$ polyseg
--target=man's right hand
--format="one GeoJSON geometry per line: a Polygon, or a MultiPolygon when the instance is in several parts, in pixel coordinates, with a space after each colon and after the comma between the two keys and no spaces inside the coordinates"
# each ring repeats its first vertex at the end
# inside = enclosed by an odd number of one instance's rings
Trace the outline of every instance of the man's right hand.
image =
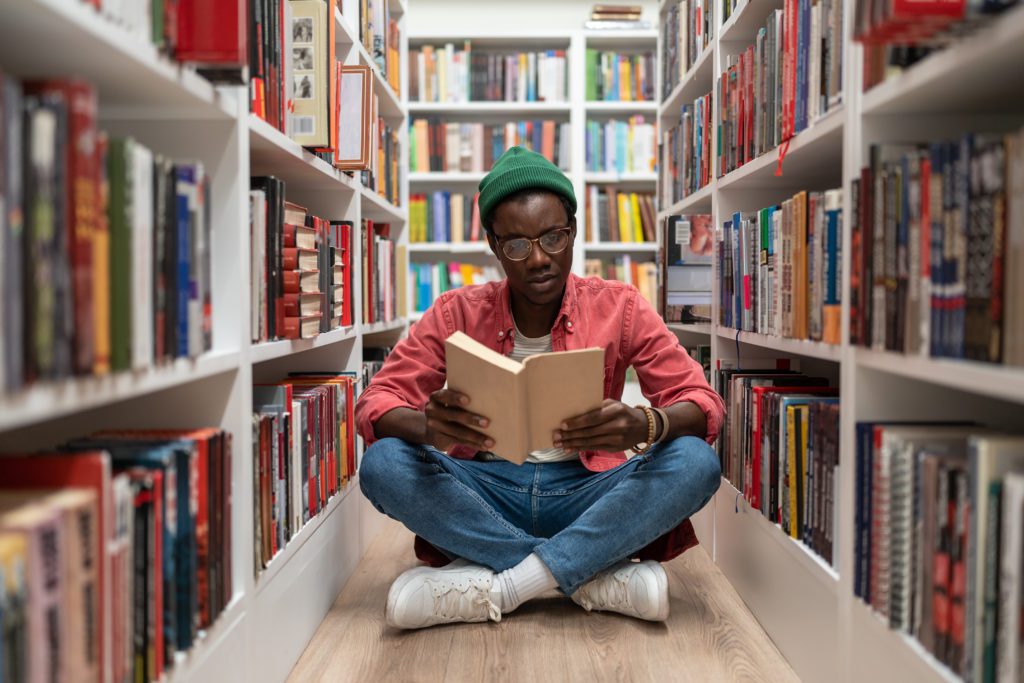
{"type": "Polygon", "coordinates": [[[489,426],[489,420],[485,417],[467,411],[462,407],[469,403],[469,398],[462,393],[447,389],[442,389],[432,393],[425,409],[427,442],[446,452],[454,445],[466,445],[482,451],[490,449],[494,444],[492,439],[478,430],[489,426]]]}

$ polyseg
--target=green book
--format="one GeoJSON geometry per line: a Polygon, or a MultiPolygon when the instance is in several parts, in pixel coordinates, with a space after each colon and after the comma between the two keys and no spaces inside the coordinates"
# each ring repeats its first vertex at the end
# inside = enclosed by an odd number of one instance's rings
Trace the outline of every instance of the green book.
{"type": "Polygon", "coordinates": [[[132,184],[130,160],[133,154],[134,141],[130,139],[111,139],[107,158],[109,192],[108,211],[110,242],[110,299],[111,369],[115,371],[130,369],[131,360],[131,190],[132,184]]]}
{"type": "Polygon", "coordinates": [[[599,54],[597,50],[592,48],[586,48],[586,101],[594,101],[598,100],[597,93],[598,89],[597,85],[598,71],[599,54]]]}
{"type": "Polygon", "coordinates": [[[164,0],[152,0],[151,6],[152,28],[152,39],[153,43],[157,48],[161,49],[165,47],[165,31],[164,0]]]}

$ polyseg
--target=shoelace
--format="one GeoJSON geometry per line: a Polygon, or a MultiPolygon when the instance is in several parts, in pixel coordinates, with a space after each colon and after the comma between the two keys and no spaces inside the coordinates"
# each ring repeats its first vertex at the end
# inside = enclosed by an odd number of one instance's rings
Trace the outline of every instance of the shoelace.
{"type": "Polygon", "coordinates": [[[592,610],[596,606],[605,609],[609,607],[632,607],[628,585],[629,572],[620,577],[618,571],[604,575],[588,583],[580,589],[579,603],[587,610],[592,610]]]}
{"type": "Polygon", "coordinates": [[[462,588],[449,581],[431,582],[438,590],[434,590],[434,613],[447,619],[465,616],[467,610],[475,613],[482,609],[486,611],[488,619],[495,622],[501,622],[501,610],[489,597],[489,590],[474,579],[470,579],[466,587],[462,588]],[[475,593],[472,597],[469,593],[475,593]]]}

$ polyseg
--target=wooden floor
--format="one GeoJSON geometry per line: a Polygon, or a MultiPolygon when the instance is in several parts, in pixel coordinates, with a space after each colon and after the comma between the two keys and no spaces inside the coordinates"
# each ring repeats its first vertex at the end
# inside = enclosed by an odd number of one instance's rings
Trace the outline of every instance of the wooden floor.
{"type": "Polygon", "coordinates": [[[369,550],[293,670],[289,682],[324,681],[610,681],[798,681],[795,674],[701,546],[667,564],[670,580],[671,612],[667,623],[655,624],[618,615],[587,612],[562,596],[529,602],[499,623],[458,624],[413,631],[398,631],[384,625],[384,608],[390,581],[415,564],[410,533],[390,520],[369,550]]]}

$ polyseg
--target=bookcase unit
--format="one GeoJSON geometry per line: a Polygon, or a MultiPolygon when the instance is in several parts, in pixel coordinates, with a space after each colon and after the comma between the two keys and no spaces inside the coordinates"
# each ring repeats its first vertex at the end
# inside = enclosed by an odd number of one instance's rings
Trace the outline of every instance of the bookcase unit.
{"type": "MultiPolygon", "coordinates": [[[[891,629],[854,595],[854,430],[856,422],[875,419],[969,419],[1002,428],[1019,428],[1024,402],[1024,368],[871,350],[850,345],[850,184],[867,162],[870,144],[929,138],[994,127],[998,131],[1021,122],[1020,80],[999,68],[1024,54],[1024,8],[1018,7],[866,93],[862,93],[861,47],[852,40],[855,2],[846,0],[843,21],[843,103],[791,139],[779,173],[779,147],[710,182],[707,186],[660,211],[659,223],[673,214],[712,213],[716,229],[736,211],[753,211],[786,199],[798,191],[843,188],[842,275],[843,279],[841,344],[833,345],[727,329],[718,324],[720,273],[714,279],[712,324],[669,326],[684,344],[711,344],[713,365],[722,359],[797,358],[802,369],[838,382],[841,396],[840,455],[835,566],[828,565],[749,506],[741,494],[726,478],[710,504],[694,519],[698,537],[802,679],[840,681],[881,680],[960,680],[911,638],[891,629]]],[[[672,92],[658,105],[659,126],[677,121],[682,104],[710,91],[717,98],[716,82],[728,58],[750,45],[771,11],[783,7],[779,0],[747,0],[723,23],[717,13],[713,40],[672,92]]],[[[718,126],[713,126],[712,150],[718,146],[718,126]]]]}
{"type": "MultiPolygon", "coordinates": [[[[565,171],[572,182],[578,205],[576,217],[578,227],[573,256],[573,272],[583,276],[585,259],[626,255],[642,260],[655,261],[658,245],[654,242],[595,242],[586,240],[586,190],[589,185],[612,186],[627,191],[654,192],[657,179],[656,172],[642,173],[586,172],[586,124],[587,120],[606,121],[613,118],[621,121],[635,115],[643,116],[646,122],[653,122],[658,106],[656,101],[587,101],[586,96],[586,74],[585,55],[588,48],[611,51],[638,52],[655,50],[656,30],[600,31],[580,28],[553,31],[446,33],[412,33],[409,37],[410,46],[454,44],[459,47],[468,39],[474,49],[565,50],[568,63],[566,102],[511,102],[475,101],[454,103],[408,102],[409,118],[432,116],[456,121],[494,123],[531,118],[546,117],[571,123],[570,167],[565,171]]],[[[409,243],[410,261],[431,263],[453,261],[498,265],[486,241],[466,243],[409,243]]],[[[411,172],[408,178],[412,193],[448,189],[473,194],[485,173],[449,172],[411,172]]],[[[413,299],[410,294],[410,320],[420,317],[413,310],[413,299]]]]}
{"type": "MultiPolygon", "coordinates": [[[[0,396],[0,449],[6,452],[50,448],[65,440],[104,428],[179,428],[213,425],[232,434],[232,597],[226,609],[187,653],[179,653],[167,682],[241,680],[274,682],[284,680],[376,533],[383,517],[359,494],[357,476],[277,554],[259,577],[254,576],[252,424],[252,382],[276,381],[290,371],[319,370],[360,371],[364,347],[393,344],[407,327],[405,319],[362,325],[361,297],[354,297],[353,325],[308,339],[251,343],[250,338],[249,177],[267,173],[286,180],[288,199],[302,204],[318,215],[359,224],[361,218],[390,222],[396,242],[405,242],[407,194],[405,184],[397,207],[310,153],[250,112],[246,87],[215,87],[193,70],[170,61],[80,0],[1,0],[0,5],[0,68],[16,77],[77,76],[96,84],[100,102],[99,126],[113,135],[131,135],[154,150],[177,158],[202,160],[212,179],[213,349],[195,359],[180,359],[147,370],[34,384],[15,394],[0,396]]],[[[402,96],[391,89],[358,39],[357,27],[336,12],[338,59],[348,64],[370,64],[382,115],[404,132],[406,112],[402,96]]],[[[405,1],[390,0],[390,12],[400,21],[402,65],[405,61],[405,1]]],[[[353,283],[359,288],[361,264],[359,240],[354,240],[353,283]]]]}

